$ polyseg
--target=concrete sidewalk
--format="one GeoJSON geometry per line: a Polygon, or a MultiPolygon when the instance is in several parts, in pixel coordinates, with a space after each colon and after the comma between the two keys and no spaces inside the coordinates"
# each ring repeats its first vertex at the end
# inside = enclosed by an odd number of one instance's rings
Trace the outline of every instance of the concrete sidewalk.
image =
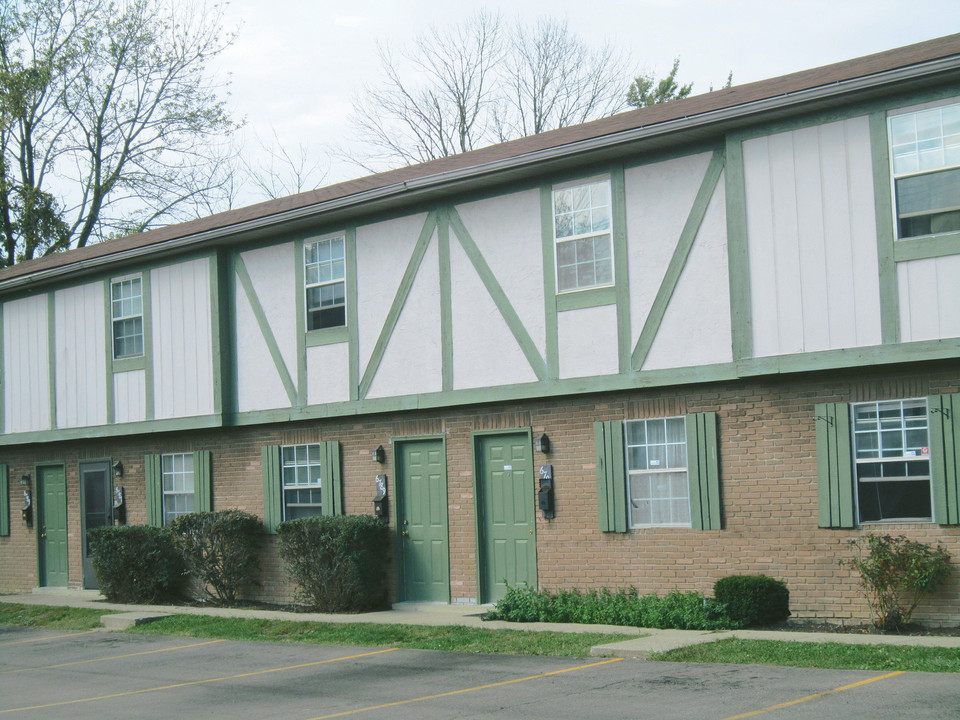
{"type": "Polygon", "coordinates": [[[101,619],[105,629],[120,630],[133,625],[174,614],[191,614],[224,617],[341,623],[361,622],[434,626],[453,625],[522,631],[589,632],[631,635],[637,636],[623,641],[592,647],[591,656],[646,658],[651,653],[730,638],[807,642],[829,642],[849,644],[876,644],[960,648],[960,637],[886,635],[800,632],[758,630],[711,631],[664,630],[618,626],[556,623],[517,623],[481,620],[491,606],[397,603],[391,610],[358,614],[307,613],[244,608],[155,605],[127,605],[107,602],[98,592],[45,588],[22,594],[0,595],[0,602],[89,608],[116,612],[101,619]]]}

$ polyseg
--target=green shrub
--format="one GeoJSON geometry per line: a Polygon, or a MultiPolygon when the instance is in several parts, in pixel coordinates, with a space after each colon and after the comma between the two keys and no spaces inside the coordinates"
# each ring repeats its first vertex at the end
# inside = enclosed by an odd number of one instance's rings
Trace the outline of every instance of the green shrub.
{"type": "Polygon", "coordinates": [[[767,625],[782,621],[789,617],[789,592],[785,583],[763,575],[737,575],[721,578],[714,583],[714,600],[724,606],[727,616],[742,626],[767,625]]]}
{"type": "Polygon", "coordinates": [[[304,518],[281,523],[277,528],[279,539],[279,554],[286,564],[287,572],[298,587],[298,598],[311,608],[326,612],[358,612],[379,609],[386,605],[386,570],[389,536],[388,528],[378,519],[371,516],[332,516],[304,518]]]}
{"type": "Polygon", "coordinates": [[[860,574],[860,587],[874,615],[874,625],[881,630],[897,630],[910,623],[913,612],[923,598],[936,592],[947,580],[951,572],[950,555],[939,545],[934,549],[928,544],[909,540],[903,536],[894,537],[870,533],[850,541],[857,554],[852,560],[841,560],[839,564],[851,563],[860,574]]]}
{"type": "Polygon", "coordinates": [[[191,513],[177,517],[170,526],[178,548],[183,556],[188,573],[198,580],[208,598],[220,604],[236,604],[244,587],[257,584],[256,576],[259,569],[259,549],[262,537],[262,524],[256,516],[239,510],[226,510],[215,512],[191,513]]]}
{"type": "Polygon", "coordinates": [[[144,526],[110,526],[93,529],[89,532],[92,561],[101,592],[111,601],[125,603],[152,603],[175,599],[179,597],[185,578],[184,562],[175,545],[172,535],[168,529],[144,526]]]}
{"type": "Polygon", "coordinates": [[[544,622],[600,624],[660,628],[693,629],[723,629],[740,626],[725,615],[723,606],[699,593],[674,591],[661,598],[654,594],[639,596],[635,588],[624,588],[613,592],[606,588],[584,592],[576,590],[561,590],[555,593],[527,588],[508,588],[505,595],[484,618],[491,620],[502,620],[518,622],[544,622]]]}

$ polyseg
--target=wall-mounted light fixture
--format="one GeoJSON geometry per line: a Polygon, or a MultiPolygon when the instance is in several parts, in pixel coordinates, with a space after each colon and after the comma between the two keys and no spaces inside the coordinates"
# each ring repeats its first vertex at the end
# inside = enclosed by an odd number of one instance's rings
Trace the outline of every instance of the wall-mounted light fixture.
{"type": "Polygon", "coordinates": [[[385,451],[382,445],[380,445],[371,452],[371,459],[375,462],[381,464],[385,463],[385,451]]]}
{"type": "Polygon", "coordinates": [[[30,484],[31,476],[28,472],[27,474],[23,474],[20,478],[20,486],[29,486],[30,484]]]}
{"type": "Polygon", "coordinates": [[[112,466],[113,476],[118,479],[123,477],[124,468],[122,462],[118,459],[112,466]]]}
{"type": "Polygon", "coordinates": [[[536,451],[544,453],[550,453],[550,441],[547,435],[544,433],[539,437],[535,439],[535,447],[536,451]]]}

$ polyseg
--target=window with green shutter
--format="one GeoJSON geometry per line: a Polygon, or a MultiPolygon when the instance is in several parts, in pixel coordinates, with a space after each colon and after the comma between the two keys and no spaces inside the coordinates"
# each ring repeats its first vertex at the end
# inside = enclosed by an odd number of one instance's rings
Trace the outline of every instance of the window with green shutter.
{"type": "Polygon", "coordinates": [[[268,532],[274,532],[279,523],[286,520],[319,515],[337,515],[343,513],[340,449],[338,441],[282,446],[265,446],[262,450],[264,496],[264,523],[268,532]]]}
{"type": "Polygon", "coordinates": [[[176,517],[193,512],[209,512],[212,508],[212,492],[211,487],[212,457],[210,451],[198,451],[190,453],[177,453],[150,455],[145,456],[145,474],[148,524],[159,527],[169,525],[176,517]]]}

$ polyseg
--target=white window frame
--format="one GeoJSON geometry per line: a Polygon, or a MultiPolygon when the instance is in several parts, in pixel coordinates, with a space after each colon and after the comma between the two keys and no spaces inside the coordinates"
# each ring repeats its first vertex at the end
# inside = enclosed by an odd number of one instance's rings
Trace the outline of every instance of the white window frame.
{"type": "Polygon", "coordinates": [[[162,520],[163,526],[167,527],[178,517],[196,511],[196,469],[194,453],[173,453],[161,455],[162,520]]]}
{"type": "Polygon", "coordinates": [[[140,357],[144,356],[144,324],[143,279],[140,274],[112,279],[110,285],[111,328],[113,359],[122,359],[140,357]],[[118,354],[117,344],[118,338],[117,330],[119,323],[126,324],[135,321],[139,321],[139,330],[135,333],[123,336],[124,340],[139,338],[139,351],[118,354]],[[123,294],[125,287],[132,287],[135,282],[138,287],[138,292],[127,296],[123,294]],[[120,289],[120,297],[115,299],[115,287],[120,289]]]}
{"type": "Polygon", "coordinates": [[[686,428],[684,415],[658,418],[627,420],[623,423],[625,463],[630,528],[669,527],[692,527],[690,507],[686,428]],[[673,487],[666,496],[658,496],[651,492],[644,495],[637,492],[635,486],[643,482],[643,478],[652,478],[670,474],[673,487]],[[671,521],[654,521],[655,514],[653,509],[655,503],[669,503],[671,521]],[[682,442],[668,441],[667,423],[676,423],[684,434],[682,442]],[[664,430],[662,442],[646,442],[650,435],[649,429],[656,424],[662,424],[664,430]],[[644,443],[631,443],[631,428],[644,425],[644,443]],[[643,502],[650,502],[650,522],[641,522],[637,520],[643,502]],[[674,517],[673,503],[681,500],[685,501],[685,512],[678,519],[674,517]],[[660,448],[656,458],[650,458],[650,448],[660,448]],[[682,488],[682,495],[674,495],[673,492],[678,486],[682,488]],[[674,448],[673,461],[669,451],[670,447],[674,448]]]}
{"type": "Polygon", "coordinates": [[[281,469],[280,469],[282,520],[294,519],[288,509],[293,507],[302,508],[315,508],[304,513],[298,513],[298,518],[310,515],[320,516],[323,510],[322,499],[322,467],[323,447],[318,443],[281,446],[280,453],[281,469]],[[309,492],[310,502],[300,502],[300,492],[309,492]],[[296,493],[297,502],[288,502],[288,493],[296,493]],[[316,482],[311,482],[311,471],[315,467],[316,482]]]}
{"type": "MultiPolygon", "coordinates": [[[[956,227],[939,230],[932,228],[929,233],[902,234],[901,229],[901,218],[899,210],[898,181],[902,181],[949,171],[960,175],[960,130],[948,134],[945,129],[944,112],[954,116],[953,123],[960,114],[960,102],[954,101],[934,103],[889,113],[887,120],[889,144],[893,220],[896,239],[909,239],[957,233],[960,228],[956,227]],[[937,127],[940,131],[921,140],[917,123],[926,123],[931,129],[937,127]],[[898,128],[904,130],[911,124],[914,134],[913,140],[904,135],[898,128]]],[[[947,213],[960,213],[960,196],[955,205],[939,208],[934,212],[916,212],[911,215],[917,217],[947,213]]]]}
{"type": "MultiPolygon", "coordinates": [[[[934,504],[930,449],[929,412],[927,397],[854,403],[850,405],[852,447],[854,462],[854,481],[858,522],[862,524],[920,522],[933,523],[934,504]],[[871,491],[878,492],[881,483],[912,483],[926,481],[930,514],[926,516],[903,516],[874,519],[863,519],[861,509],[865,494],[871,491]],[[916,465],[924,462],[927,467],[926,475],[884,475],[884,469],[878,468],[880,477],[873,477],[876,471],[861,479],[861,474],[878,466],[910,463],[916,465]],[[866,428],[869,418],[858,424],[858,411],[872,409],[876,412],[876,429],[866,428]],[[880,413],[893,411],[899,407],[900,422],[896,425],[889,421],[884,429],[880,413]],[[922,408],[922,414],[907,415],[905,410],[910,408],[917,409],[922,408]],[[894,453],[898,446],[896,438],[898,432],[900,453],[894,453]],[[867,444],[867,438],[874,438],[871,442],[867,444]]],[[[881,502],[878,495],[877,504],[881,502]]]]}
{"type": "Polygon", "coordinates": [[[317,331],[346,326],[346,258],[347,244],[345,232],[306,241],[303,246],[304,292],[303,299],[305,311],[305,325],[307,332],[317,331]],[[339,324],[320,325],[311,328],[311,310],[309,298],[312,290],[322,293],[324,288],[335,288],[336,284],[342,287],[342,302],[336,302],[326,305],[321,304],[313,312],[342,308],[343,318],[339,324]],[[331,256],[327,260],[312,260],[311,255],[315,248],[326,246],[331,249],[331,256]],[[334,245],[339,242],[340,256],[332,257],[334,245]]]}
{"type": "MultiPolygon", "coordinates": [[[[613,286],[615,282],[615,270],[613,240],[613,206],[612,185],[609,177],[603,176],[554,186],[551,195],[551,210],[554,247],[555,282],[558,295],[596,288],[613,286]],[[578,279],[574,286],[561,287],[561,265],[560,258],[561,246],[589,240],[593,241],[595,250],[597,241],[603,242],[604,236],[607,251],[606,263],[609,267],[609,279],[581,284],[578,279]],[[605,186],[606,204],[594,203],[591,189],[591,203],[578,210],[572,207],[558,211],[558,198],[598,186],[605,186]],[[589,228],[582,232],[571,232],[560,236],[558,232],[559,226],[558,217],[590,213],[589,228]],[[594,219],[594,214],[598,214],[600,218],[594,219]]],[[[605,258],[598,261],[594,258],[593,263],[595,272],[605,258]]],[[[577,262],[574,267],[586,264],[577,262]]]]}

